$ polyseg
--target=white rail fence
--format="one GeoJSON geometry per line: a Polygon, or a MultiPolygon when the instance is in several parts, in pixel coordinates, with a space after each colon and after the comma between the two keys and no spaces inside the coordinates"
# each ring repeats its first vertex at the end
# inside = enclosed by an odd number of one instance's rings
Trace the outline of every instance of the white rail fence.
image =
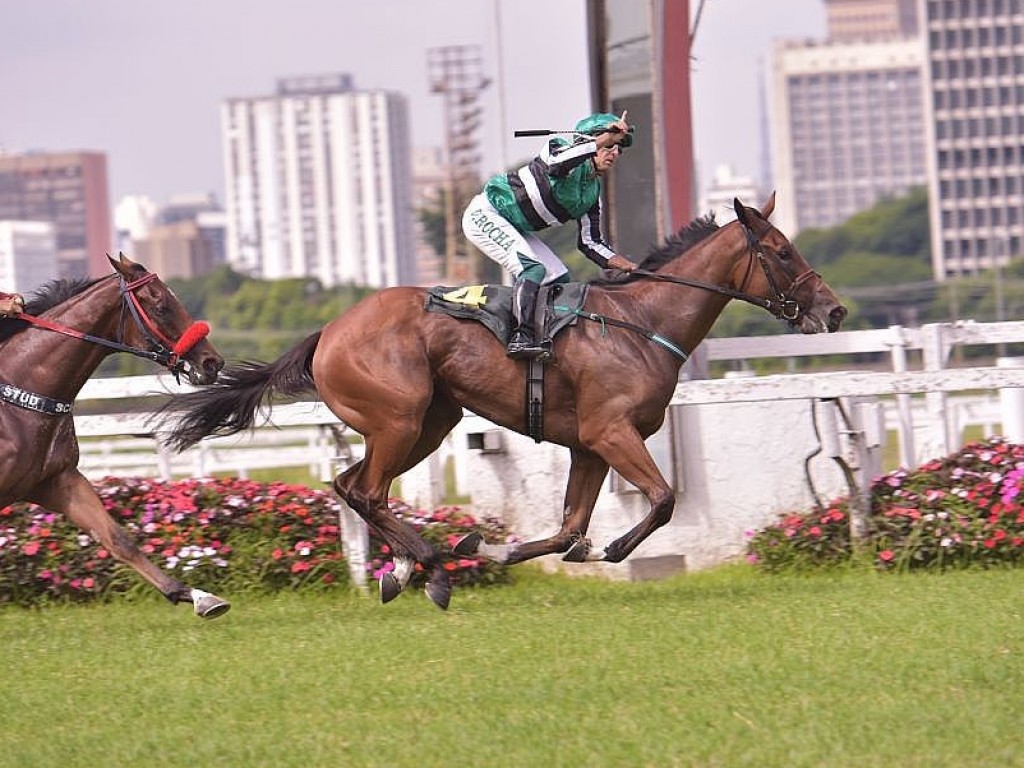
{"type": "MultiPolygon", "coordinates": [[[[879,468],[879,456],[890,429],[896,432],[901,463],[910,466],[959,448],[964,428],[975,423],[1024,443],[1024,362],[1002,358],[996,366],[949,367],[956,348],[1024,343],[1024,322],[964,323],[810,336],[787,336],[707,340],[684,375],[715,359],[737,361],[829,355],[833,361],[869,353],[886,355],[889,371],[860,370],[680,380],[665,428],[648,443],[677,490],[677,513],[668,535],[658,534],[642,546],[622,575],[637,576],[645,559],[682,567],[705,567],[741,552],[744,528],[761,526],[780,512],[807,507],[815,498],[807,480],[812,472],[832,475],[818,481],[827,492],[842,491],[846,481],[829,461],[804,464],[804,457],[818,450],[826,458],[846,458],[862,489],[879,468]],[[816,414],[815,430],[809,428],[808,409],[816,414]]],[[[349,443],[338,420],[318,402],[306,402],[274,407],[271,421],[248,435],[206,441],[178,456],[159,446],[149,412],[75,416],[83,450],[81,466],[86,475],[140,474],[164,477],[230,472],[243,475],[256,468],[303,466],[325,481],[360,454],[361,445],[349,443]]],[[[550,534],[560,520],[567,461],[564,449],[507,432],[470,414],[438,453],[402,477],[403,494],[409,502],[432,506],[443,502],[443,457],[454,456],[459,493],[470,495],[475,512],[502,516],[515,532],[528,537],[550,534]]],[[[646,511],[644,502],[612,476],[597,506],[593,537],[619,535],[646,511]]],[[[157,397],[185,390],[164,375],[89,381],[78,401],[157,397]]],[[[363,535],[349,523],[349,550],[353,556],[363,535]]]]}

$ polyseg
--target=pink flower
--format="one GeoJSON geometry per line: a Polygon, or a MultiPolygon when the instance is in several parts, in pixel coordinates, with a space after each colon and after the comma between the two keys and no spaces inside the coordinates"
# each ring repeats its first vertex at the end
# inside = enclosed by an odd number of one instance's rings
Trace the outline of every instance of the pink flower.
{"type": "Polygon", "coordinates": [[[885,562],[889,562],[893,560],[896,554],[891,550],[886,549],[879,552],[878,556],[881,561],[885,562]]]}
{"type": "Polygon", "coordinates": [[[808,530],[809,535],[813,537],[820,537],[822,532],[820,527],[816,526],[811,526],[808,530]]]}
{"type": "Polygon", "coordinates": [[[35,541],[30,541],[22,546],[22,553],[28,556],[34,556],[39,550],[40,546],[39,542],[35,541]]]}

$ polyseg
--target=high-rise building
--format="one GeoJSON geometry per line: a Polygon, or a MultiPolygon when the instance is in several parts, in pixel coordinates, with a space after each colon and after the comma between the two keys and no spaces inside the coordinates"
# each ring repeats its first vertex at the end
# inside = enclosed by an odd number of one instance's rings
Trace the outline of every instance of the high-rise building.
{"type": "Polygon", "coordinates": [[[105,255],[111,249],[111,227],[106,154],[95,152],[77,152],[0,154],[0,220],[41,221],[51,222],[57,231],[58,273],[50,277],[82,278],[104,276],[111,271],[105,255]]]}
{"type": "Polygon", "coordinates": [[[934,117],[927,129],[930,166],[929,193],[934,278],[940,280],[999,266],[1024,254],[1024,80],[1024,0],[921,0],[919,7],[927,41],[926,98],[934,117]]]}
{"type": "Polygon", "coordinates": [[[41,221],[9,221],[0,221],[0,291],[21,293],[26,294],[57,277],[58,262],[56,230],[52,223],[41,221]]]}
{"type": "Polygon", "coordinates": [[[123,251],[163,278],[191,278],[206,274],[217,266],[226,262],[225,237],[227,222],[225,213],[212,194],[195,194],[173,196],[169,203],[160,208],[146,196],[126,196],[116,206],[115,218],[119,250],[123,251]]]}
{"type": "Polygon", "coordinates": [[[826,7],[828,31],[828,39],[833,42],[848,42],[877,41],[889,38],[903,38],[916,35],[918,29],[916,0],[824,0],[826,7]]]}
{"type": "Polygon", "coordinates": [[[791,237],[806,228],[834,226],[885,197],[898,196],[927,183],[923,69],[925,54],[920,38],[857,42],[777,42],[773,60],[774,174],[778,195],[777,222],[791,237]]]}
{"type": "Polygon", "coordinates": [[[227,198],[227,259],[237,271],[265,278],[311,276],[328,286],[345,283],[375,287],[416,283],[410,149],[406,98],[393,92],[355,90],[349,74],[279,79],[276,94],[251,98],[232,98],[222,104],[222,132],[227,198]]]}

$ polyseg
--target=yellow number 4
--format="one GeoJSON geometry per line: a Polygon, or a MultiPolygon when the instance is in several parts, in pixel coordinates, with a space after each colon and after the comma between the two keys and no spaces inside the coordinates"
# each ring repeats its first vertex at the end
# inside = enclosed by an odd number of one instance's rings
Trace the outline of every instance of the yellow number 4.
{"type": "Polygon", "coordinates": [[[487,302],[487,298],[484,293],[485,285],[476,285],[461,288],[445,293],[442,297],[445,301],[477,307],[484,306],[487,302]]]}

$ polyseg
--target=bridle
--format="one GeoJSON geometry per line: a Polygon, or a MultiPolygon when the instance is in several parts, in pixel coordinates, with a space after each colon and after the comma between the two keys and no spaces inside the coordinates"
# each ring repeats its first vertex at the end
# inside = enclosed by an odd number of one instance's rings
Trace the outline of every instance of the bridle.
{"type": "Polygon", "coordinates": [[[208,335],[210,329],[206,322],[194,321],[175,342],[162,332],[140,303],[136,291],[158,277],[156,273],[147,273],[129,283],[121,274],[117,275],[122,305],[118,341],[97,336],[39,317],[22,313],[13,318],[43,329],[153,361],[167,368],[178,379],[188,364],[184,356],[208,335]],[[146,340],[149,349],[142,349],[124,343],[126,320],[126,313],[131,315],[137,328],[146,340]]]}
{"type": "Polygon", "coordinates": [[[819,274],[812,269],[808,269],[793,279],[785,290],[780,290],[769,266],[759,239],[745,223],[740,222],[747,240],[748,264],[739,290],[703,281],[663,274],[642,269],[635,269],[630,274],[699,288],[744,301],[764,309],[776,317],[795,324],[805,312],[794,297],[798,289],[811,278],[821,279],[819,274]],[[768,286],[773,296],[769,298],[753,295],[745,291],[756,263],[760,264],[765,275],[768,286]]]}

